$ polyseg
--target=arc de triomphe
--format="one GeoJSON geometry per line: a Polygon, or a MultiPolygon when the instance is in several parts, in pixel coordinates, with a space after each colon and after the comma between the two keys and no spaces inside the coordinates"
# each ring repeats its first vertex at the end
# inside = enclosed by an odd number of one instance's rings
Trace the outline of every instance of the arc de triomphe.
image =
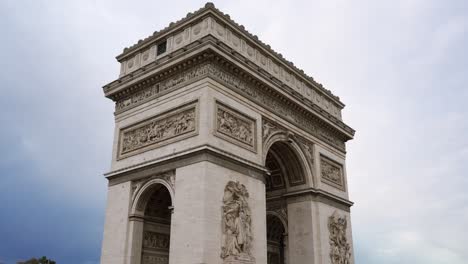
{"type": "Polygon", "coordinates": [[[345,105],[337,97],[223,13],[209,3],[204,7],[130,47],[116,58],[121,63],[120,78],[104,86],[105,96],[115,102],[115,132],[111,170],[105,174],[109,182],[105,225],[101,264],[201,264],[235,263],[280,264],[354,264],[348,192],[345,161],[345,142],[353,138],[354,130],[342,121],[341,112],[345,105]]]}

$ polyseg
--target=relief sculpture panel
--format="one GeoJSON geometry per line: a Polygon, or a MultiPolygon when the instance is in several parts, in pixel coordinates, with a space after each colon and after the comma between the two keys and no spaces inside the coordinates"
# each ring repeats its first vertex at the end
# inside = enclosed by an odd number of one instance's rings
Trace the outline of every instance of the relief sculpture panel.
{"type": "Polygon", "coordinates": [[[148,119],[138,124],[122,129],[119,135],[119,149],[118,158],[122,158],[140,153],[147,150],[152,149],[171,142],[174,140],[180,140],[184,137],[192,136],[197,133],[197,103],[192,103],[175,109],[148,119]]]}
{"type": "Polygon", "coordinates": [[[347,226],[347,221],[346,216],[340,217],[336,211],[329,217],[328,222],[330,250],[330,258],[332,264],[351,264],[351,250],[350,245],[347,240],[346,232],[347,226]]]}
{"type": "Polygon", "coordinates": [[[224,261],[223,264],[246,263],[255,263],[251,253],[251,247],[253,238],[251,228],[251,212],[248,201],[249,194],[245,186],[239,182],[229,181],[226,186],[224,191],[223,204],[222,235],[223,233],[221,252],[221,257],[224,261]]]}
{"type": "Polygon", "coordinates": [[[144,255],[142,258],[142,263],[145,264],[167,264],[169,263],[169,259],[168,256],[160,255],[144,255]]]}
{"type": "Polygon", "coordinates": [[[256,150],[256,124],[255,120],[233,109],[231,109],[218,102],[216,105],[215,135],[220,137],[242,147],[255,152],[256,150]]]}
{"type": "Polygon", "coordinates": [[[167,234],[158,233],[149,231],[145,231],[144,234],[143,247],[153,249],[167,251],[169,250],[170,236],[167,234]]]}
{"type": "Polygon", "coordinates": [[[320,158],[321,178],[322,182],[344,191],[345,191],[345,186],[343,172],[343,166],[340,164],[322,155],[321,154],[320,158]]]}
{"type": "MultiPolygon", "coordinates": [[[[319,122],[307,116],[293,108],[281,99],[274,96],[269,92],[264,91],[257,85],[250,82],[240,76],[233,74],[216,63],[211,62],[202,64],[186,70],[164,80],[162,80],[133,94],[129,97],[119,100],[116,104],[116,114],[158,97],[165,93],[169,92],[195,81],[205,77],[210,77],[237,91],[261,105],[283,117],[294,124],[336,148],[343,151],[345,150],[344,140],[322,124],[324,122],[319,122]]],[[[248,148],[252,148],[247,141],[241,144],[248,148]]]]}

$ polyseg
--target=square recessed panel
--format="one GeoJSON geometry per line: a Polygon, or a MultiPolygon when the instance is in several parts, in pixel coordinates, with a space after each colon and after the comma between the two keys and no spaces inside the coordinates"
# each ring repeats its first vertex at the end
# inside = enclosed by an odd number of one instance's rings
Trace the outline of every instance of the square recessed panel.
{"type": "Polygon", "coordinates": [[[341,190],[345,191],[345,187],[343,171],[343,165],[329,158],[322,155],[320,155],[320,169],[321,181],[325,183],[341,190]]]}
{"type": "Polygon", "coordinates": [[[215,111],[215,135],[228,141],[234,144],[247,149],[253,152],[256,152],[256,121],[252,118],[219,102],[216,102],[215,111]]]}

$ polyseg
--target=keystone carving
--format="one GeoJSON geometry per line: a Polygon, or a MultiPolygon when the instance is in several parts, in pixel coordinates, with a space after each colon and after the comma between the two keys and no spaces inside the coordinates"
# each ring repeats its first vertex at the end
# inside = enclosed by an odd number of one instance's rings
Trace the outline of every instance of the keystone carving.
{"type": "Polygon", "coordinates": [[[339,214],[335,211],[328,219],[328,227],[330,235],[329,237],[330,241],[330,258],[332,264],[350,264],[351,253],[351,249],[349,244],[347,241],[346,233],[347,225],[347,220],[345,216],[341,217],[337,215],[339,214]]]}
{"type": "Polygon", "coordinates": [[[249,194],[245,186],[239,182],[229,181],[225,187],[223,201],[223,221],[222,225],[223,241],[221,249],[221,257],[224,261],[225,264],[242,263],[254,263],[254,259],[251,254],[252,237],[251,226],[251,211],[248,202],[249,194]]]}

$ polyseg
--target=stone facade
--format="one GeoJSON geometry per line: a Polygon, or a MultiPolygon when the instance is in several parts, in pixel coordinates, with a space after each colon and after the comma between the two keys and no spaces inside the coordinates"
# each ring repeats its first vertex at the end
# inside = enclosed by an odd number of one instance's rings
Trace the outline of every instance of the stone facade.
{"type": "Polygon", "coordinates": [[[350,219],[351,203],[348,196],[345,160],[346,142],[354,137],[354,130],[343,122],[341,115],[344,104],[333,94],[233,21],[210,3],[205,7],[130,47],[117,57],[122,66],[119,78],[104,87],[105,96],[115,101],[115,134],[111,171],[105,174],[109,182],[108,199],[101,262],[116,264],[164,263],[173,264],[214,263],[226,264],[243,263],[253,264],[354,263],[350,219]]]}

